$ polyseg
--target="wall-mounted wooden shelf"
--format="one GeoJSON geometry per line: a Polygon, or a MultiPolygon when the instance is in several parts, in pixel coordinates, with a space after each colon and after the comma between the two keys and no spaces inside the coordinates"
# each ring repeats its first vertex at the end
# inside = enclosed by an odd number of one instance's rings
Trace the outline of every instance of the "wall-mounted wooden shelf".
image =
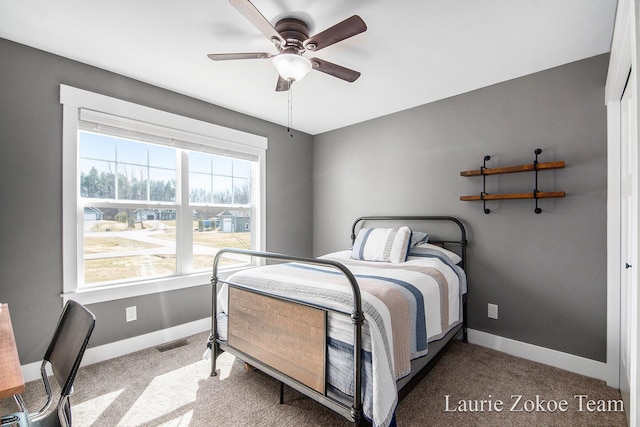
{"type": "MultiPolygon", "coordinates": [[[[487,175],[502,174],[536,171],[536,166],[533,164],[527,164],[514,166],[494,168],[483,168],[475,170],[461,171],[460,175],[465,177],[487,175]]],[[[561,169],[565,167],[565,161],[554,161],[556,162],[537,163],[537,170],[561,169]]]]}
{"type": "Polygon", "coordinates": [[[565,168],[565,161],[559,161],[540,163],[538,161],[538,155],[543,151],[540,149],[535,149],[535,159],[533,163],[513,166],[492,168],[486,168],[486,162],[490,160],[490,156],[484,156],[484,165],[479,169],[475,170],[461,171],[460,175],[464,177],[483,176],[483,190],[480,194],[465,196],[460,196],[460,201],[481,201],[485,204],[484,211],[487,215],[491,211],[486,208],[486,200],[535,199],[536,203],[534,212],[538,214],[542,211],[538,207],[537,200],[544,198],[558,198],[565,197],[565,192],[561,191],[553,192],[546,192],[538,191],[538,182],[537,177],[538,171],[565,168]],[[532,192],[524,193],[514,193],[492,194],[486,193],[486,175],[517,173],[519,172],[535,172],[535,187],[532,192]]]}
{"type": "Polygon", "coordinates": [[[565,192],[537,192],[535,196],[533,192],[528,193],[518,193],[496,194],[485,194],[464,196],[460,196],[460,200],[465,201],[498,200],[520,199],[549,198],[556,198],[565,197],[565,192]]]}

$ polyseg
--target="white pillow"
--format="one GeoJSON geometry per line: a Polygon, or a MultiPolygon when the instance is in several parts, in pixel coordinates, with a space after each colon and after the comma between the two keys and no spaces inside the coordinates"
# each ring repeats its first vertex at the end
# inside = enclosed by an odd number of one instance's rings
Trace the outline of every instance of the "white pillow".
{"type": "Polygon", "coordinates": [[[432,254],[441,254],[445,256],[451,260],[455,264],[461,263],[462,259],[459,255],[442,247],[428,243],[419,243],[419,244],[411,248],[409,255],[415,255],[419,256],[431,253],[432,254]]]}
{"type": "Polygon", "coordinates": [[[364,228],[360,230],[352,248],[351,258],[356,260],[377,261],[396,263],[405,262],[406,260],[412,233],[409,227],[404,226],[399,228],[364,228]]]}

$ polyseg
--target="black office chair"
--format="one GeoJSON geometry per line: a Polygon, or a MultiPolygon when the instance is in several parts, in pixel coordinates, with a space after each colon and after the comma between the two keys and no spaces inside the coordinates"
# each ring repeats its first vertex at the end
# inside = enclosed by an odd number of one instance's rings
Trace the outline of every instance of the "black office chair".
{"type": "Polygon", "coordinates": [[[70,299],[65,305],[50,344],[45,354],[41,367],[41,374],[45,391],[47,395],[47,402],[39,411],[31,413],[19,412],[1,417],[1,427],[13,426],[26,427],[72,427],[71,407],[69,399],[73,389],[73,383],[95,324],[95,316],[82,305],[70,299]],[[46,370],[47,364],[50,364],[54,376],[61,388],[60,398],[57,405],[57,410],[49,410],[53,400],[52,392],[46,370]]]}

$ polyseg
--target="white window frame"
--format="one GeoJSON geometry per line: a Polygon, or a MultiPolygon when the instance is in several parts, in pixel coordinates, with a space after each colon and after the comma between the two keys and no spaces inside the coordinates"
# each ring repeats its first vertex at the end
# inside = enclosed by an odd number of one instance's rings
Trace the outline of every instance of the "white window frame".
{"type": "MultiPolygon", "coordinates": [[[[88,113],[105,121],[110,117],[116,117],[132,126],[139,126],[134,130],[142,132],[159,127],[170,130],[170,136],[175,146],[193,149],[195,145],[203,152],[244,154],[257,160],[258,169],[253,187],[255,204],[255,211],[251,221],[258,229],[253,235],[252,248],[264,251],[266,234],[265,210],[266,204],[266,153],[268,142],[266,137],[252,134],[175,114],[65,85],[60,85],[60,101],[63,106],[63,225],[63,302],[72,299],[84,304],[89,304],[210,284],[210,271],[92,288],[79,288],[78,284],[84,261],[84,254],[78,249],[83,247],[83,207],[80,201],[79,147],[78,138],[81,113],[88,113]]],[[[192,235],[177,243],[177,252],[191,252],[192,235]]],[[[190,217],[182,215],[183,221],[191,221],[190,217]]],[[[189,201],[183,198],[182,204],[189,201]]],[[[184,175],[189,171],[180,171],[184,175]]]]}

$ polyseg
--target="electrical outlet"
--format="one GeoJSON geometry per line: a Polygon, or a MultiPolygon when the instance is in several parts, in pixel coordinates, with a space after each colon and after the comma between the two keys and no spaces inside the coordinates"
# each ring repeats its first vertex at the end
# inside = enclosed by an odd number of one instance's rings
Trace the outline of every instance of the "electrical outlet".
{"type": "Polygon", "coordinates": [[[488,303],[488,307],[487,316],[490,318],[494,319],[498,319],[498,305],[490,303],[488,303]]]}
{"type": "Polygon", "coordinates": [[[129,322],[137,320],[137,313],[136,306],[126,307],[126,322],[129,322]]]}

